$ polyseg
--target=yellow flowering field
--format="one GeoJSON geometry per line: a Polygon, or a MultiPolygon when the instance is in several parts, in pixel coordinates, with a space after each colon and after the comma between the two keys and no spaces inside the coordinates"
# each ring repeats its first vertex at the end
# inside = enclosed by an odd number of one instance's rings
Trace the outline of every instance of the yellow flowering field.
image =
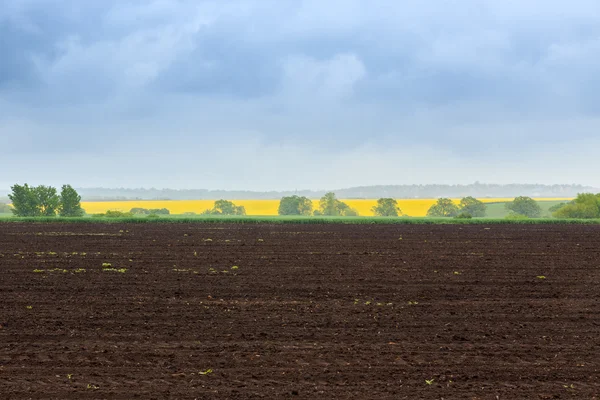
{"type": "MultiPolygon", "coordinates": [[[[181,200],[159,201],[139,201],[82,202],[82,206],[88,214],[97,214],[111,210],[127,212],[134,208],[158,209],[165,208],[169,209],[172,214],[181,214],[188,212],[200,213],[205,210],[212,208],[215,200],[181,200]]],[[[234,204],[244,206],[248,215],[267,216],[276,216],[280,200],[233,200],[234,204]]],[[[415,217],[425,216],[429,209],[438,199],[398,199],[399,206],[404,214],[415,217]]],[[[371,209],[376,203],[377,199],[349,199],[344,201],[351,207],[357,209],[361,216],[373,216],[371,209]]],[[[512,198],[485,198],[480,201],[491,203],[512,201],[512,198]]],[[[546,201],[565,201],[571,199],[563,198],[544,198],[535,200],[546,201]]],[[[314,208],[318,210],[319,200],[313,200],[314,208]]],[[[452,199],[457,204],[461,199],[452,199]]]]}

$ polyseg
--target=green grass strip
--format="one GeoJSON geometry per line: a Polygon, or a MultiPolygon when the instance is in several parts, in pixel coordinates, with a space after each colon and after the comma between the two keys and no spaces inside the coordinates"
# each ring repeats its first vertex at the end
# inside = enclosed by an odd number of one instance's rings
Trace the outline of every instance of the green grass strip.
{"type": "Polygon", "coordinates": [[[421,224],[425,225],[448,224],[464,225],[483,224],[517,224],[521,225],[536,224],[600,224],[600,219],[566,219],[546,218],[514,220],[499,218],[484,218],[462,219],[445,218],[405,217],[396,218],[390,217],[313,217],[291,216],[206,216],[190,217],[167,216],[158,218],[136,217],[119,218],[93,217],[72,218],[54,217],[0,217],[0,223],[18,223],[22,222],[33,223],[102,223],[106,224],[123,223],[193,223],[216,224],[222,223],[245,224],[421,224]]]}

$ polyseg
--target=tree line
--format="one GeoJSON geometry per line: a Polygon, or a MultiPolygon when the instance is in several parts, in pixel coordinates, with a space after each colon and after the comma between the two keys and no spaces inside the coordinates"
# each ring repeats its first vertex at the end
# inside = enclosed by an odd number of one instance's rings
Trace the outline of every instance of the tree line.
{"type": "MultiPolygon", "coordinates": [[[[81,217],[86,214],[81,205],[81,197],[71,185],[62,185],[60,193],[52,186],[34,186],[14,184],[8,197],[12,203],[12,207],[0,203],[0,213],[10,212],[19,217],[50,217],[58,215],[65,217],[81,217]]],[[[318,207],[314,210],[313,201],[305,196],[292,195],[282,197],[278,209],[278,215],[319,216],[359,216],[358,211],[336,197],[335,193],[329,192],[319,199],[318,207]]],[[[458,204],[448,198],[440,198],[427,211],[427,217],[466,218],[480,218],[486,216],[487,208],[486,204],[471,196],[462,198],[458,204]]],[[[580,193],[574,200],[553,206],[549,210],[555,218],[600,218],[600,194],[580,193]]],[[[509,213],[508,218],[538,218],[542,216],[542,210],[538,202],[528,196],[520,196],[504,205],[509,213]]],[[[247,215],[244,206],[237,206],[231,201],[222,199],[216,201],[211,209],[206,210],[200,215],[223,215],[240,216],[247,215]]],[[[376,204],[371,210],[375,216],[388,217],[405,216],[395,198],[379,198],[376,204]]],[[[169,215],[170,211],[166,208],[158,209],[133,208],[128,213],[108,212],[100,216],[150,216],[169,215]]],[[[195,215],[193,212],[186,215],[195,215]]]]}

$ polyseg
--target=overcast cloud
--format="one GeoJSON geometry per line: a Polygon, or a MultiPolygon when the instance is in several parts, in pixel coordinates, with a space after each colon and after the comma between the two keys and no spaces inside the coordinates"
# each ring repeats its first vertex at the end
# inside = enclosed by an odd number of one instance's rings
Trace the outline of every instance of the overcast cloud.
{"type": "Polygon", "coordinates": [[[241,189],[321,189],[375,184],[488,182],[493,183],[580,183],[600,187],[596,167],[600,143],[600,5],[597,0],[448,0],[444,1],[350,0],[166,0],[144,1],[106,0],[2,0],[0,10],[0,89],[1,189],[18,182],[104,186],[241,189]]]}

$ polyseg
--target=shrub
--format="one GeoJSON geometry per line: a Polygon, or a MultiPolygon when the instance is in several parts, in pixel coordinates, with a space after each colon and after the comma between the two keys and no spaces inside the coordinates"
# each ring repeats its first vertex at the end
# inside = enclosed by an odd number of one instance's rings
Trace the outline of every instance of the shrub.
{"type": "Polygon", "coordinates": [[[512,212],[505,217],[505,219],[512,220],[525,220],[529,219],[529,217],[525,215],[512,212]]]}
{"type": "Polygon", "coordinates": [[[470,214],[465,212],[461,212],[461,213],[454,217],[454,218],[459,219],[471,219],[474,217],[470,214]]]}
{"type": "Polygon", "coordinates": [[[134,215],[130,212],[125,212],[113,210],[109,210],[102,216],[109,218],[120,218],[131,217],[134,215]]]}

